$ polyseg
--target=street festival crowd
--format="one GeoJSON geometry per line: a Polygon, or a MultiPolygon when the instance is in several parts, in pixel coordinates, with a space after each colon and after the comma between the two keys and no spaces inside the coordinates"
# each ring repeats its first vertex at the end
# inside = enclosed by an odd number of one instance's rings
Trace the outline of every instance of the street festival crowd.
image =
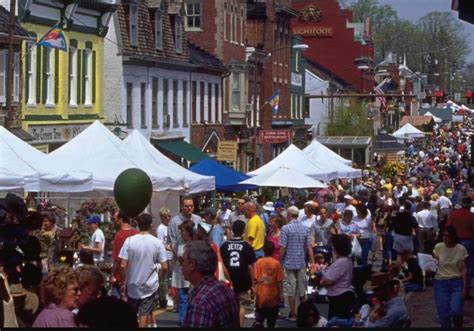
{"type": "Polygon", "coordinates": [[[462,327],[465,301],[472,299],[469,292],[474,274],[474,215],[471,211],[474,194],[469,155],[470,118],[466,116],[465,121],[450,128],[443,126],[436,128],[421,150],[410,147],[404,157],[406,171],[389,178],[382,176],[380,167],[365,166],[362,178],[355,183],[335,182],[330,188],[304,192],[295,198],[264,202],[258,194],[222,200],[217,210],[212,207],[205,208],[197,216],[193,197],[182,197],[180,213],[173,216],[168,208],[161,208],[158,222],[154,222],[151,215],[143,213],[132,220],[120,209],[113,213],[113,221],[116,228],[112,251],[113,267],[110,275],[106,276],[97,267],[107,254],[99,215],[89,215],[87,225],[91,236],[89,245],[81,245],[79,262],[70,267],[58,262],[53,243],[59,230],[53,213],[44,204],[28,211],[22,198],[10,193],[0,200],[0,213],[2,244],[0,252],[0,294],[2,298],[0,321],[2,327],[156,327],[160,320],[157,311],[172,302],[178,325],[185,327],[240,327],[251,312],[255,327],[274,327],[278,318],[284,318],[299,327],[409,327],[414,312],[408,310],[405,300],[408,292],[432,291],[440,327],[462,327]],[[322,302],[330,307],[326,317],[317,309],[322,302]],[[383,259],[380,271],[373,268],[376,259],[383,259]],[[289,306],[289,315],[282,316],[282,307],[289,306]]]}

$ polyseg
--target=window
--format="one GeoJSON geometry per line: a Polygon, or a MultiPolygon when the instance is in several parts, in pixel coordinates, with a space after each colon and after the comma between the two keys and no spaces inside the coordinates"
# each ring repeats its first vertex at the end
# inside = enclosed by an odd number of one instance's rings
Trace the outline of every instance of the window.
{"type": "Polygon", "coordinates": [[[245,19],[246,19],[244,15],[244,11],[245,10],[241,9],[241,17],[240,22],[241,26],[240,27],[240,44],[243,45],[244,45],[244,27],[245,19]]]}
{"type": "Polygon", "coordinates": [[[69,105],[72,106],[76,106],[77,104],[77,97],[76,93],[77,89],[76,83],[77,85],[77,54],[78,52],[76,48],[72,47],[70,47],[69,52],[69,105]]]}
{"type": "Polygon", "coordinates": [[[43,87],[46,98],[45,103],[50,105],[54,104],[54,94],[53,96],[54,80],[53,72],[54,62],[53,49],[49,48],[43,48],[44,52],[43,62],[45,70],[44,71],[44,80],[43,87]]]}
{"type": "Polygon", "coordinates": [[[176,52],[178,53],[182,53],[182,42],[183,44],[182,37],[183,39],[182,33],[183,35],[182,28],[182,19],[180,16],[176,16],[175,21],[175,34],[176,52]]]}
{"type": "Polygon", "coordinates": [[[158,9],[155,13],[155,48],[161,50],[163,49],[163,37],[162,30],[163,32],[162,12],[158,9]]]}
{"type": "Polygon", "coordinates": [[[187,81],[183,81],[182,101],[182,117],[183,127],[187,127],[188,125],[188,113],[187,109],[188,101],[188,83],[187,81]]]}
{"type": "Polygon", "coordinates": [[[86,49],[85,52],[85,57],[83,73],[84,81],[84,89],[85,99],[84,104],[87,105],[92,105],[92,67],[93,67],[92,62],[92,50],[90,49],[86,49]]]}
{"type": "Polygon", "coordinates": [[[197,95],[197,83],[198,82],[194,81],[192,83],[192,90],[191,94],[192,110],[191,108],[192,114],[192,122],[195,123],[196,123],[197,113],[196,101],[197,95]]]}
{"type": "Polygon", "coordinates": [[[152,81],[152,128],[157,128],[159,127],[158,122],[158,101],[157,103],[158,95],[158,78],[154,77],[152,81]]]}
{"type": "Polygon", "coordinates": [[[208,89],[207,93],[208,97],[208,122],[211,123],[213,122],[212,113],[212,91],[213,91],[212,87],[212,83],[208,83],[208,89]]]}
{"type": "Polygon", "coordinates": [[[187,27],[190,28],[201,28],[201,0],[187,0],[187,27]]]}
{"type": "Polygon", "coordinates": [[[131,4],[129,8],[129,12],[130,34],[130,45],[133,46],[137,46],[138,40],[138,26],[137,28],[138,20],[138,9],[136,5],[131,4]]]}
{"type": "Polygon", "coordinates": [[[32,105],[35,104],[35,75],[36,71],[35,70],[35,51],[36,47],[34,47],[32,43],[26,45],[26,69],[25,90],[25,99],[28,105],[32,105]]]}
{"type": "Polygon", "coordinates": [[[299,51],[297,50],[295,50],[295,59],[294,57],[295,63],[295,71],[298,72],[300,71],[299,64],[299,51]]]}
{"type": "Polygon", "coordinates": [[[145,128],[147,127],[146,120],[146,83],[141,83],[140,96],[140,112],[141,124],[141,128],[145,128]]]}
{"type": "Polygon", "coordinates": [[[1,49],[0,54],[0,102],[4,103],[6,100],[6,81],[7,61],[7,51],[1,49]]]}
{"type": "Polygon", "coordinates": [[[233,22],[234,18],[233,11],[233,6],[231,3],[230,8],[230,15],[229,20],[230,20],[229,24],[230,28],[229,35],[230,33],[229,40],[232,44],[233,40],[233,22]]]}
{"type": "Polygon", "coordinates": [[[13,101],[15,102],[19,102],[20,88],[20,71],[21,67],[20,54],[18,53],[14,53],[14,73],[13,78],[14,76],[13,83],[13,101]]]}
{"type": "Polygon", "coordinates": [[[127,128],[133,128],[132,105],[133,83],[126,83],[126,112],[127,128]]]}
{"type": "Polygon", "coordinates": [[[235,71],[232,75],[232,109],[235,110],[240,110],[241,106],[240,99],[240,73],[235,71]]]}
{"type": "Polygon", "coordinates": [[[224,31],[223,36],[224,34],[224,41],[226,41],[228,40],[227,33],[228,30],[227,25],[227,4],[225,1],[224,6],[223,24],[224,31]]]}
{"type": "Polygon", "coordinates": [[[163,127],[165,128],[169,128],[170,126],[170,120],[168,110],[168,79],[163,79],[163,127]]]}
{"type": "Polygon", "coordinates": [[[175,128],[179,126],[178,117],[178,82],[177,80],[173,80],[173,127],[175,128]]]}

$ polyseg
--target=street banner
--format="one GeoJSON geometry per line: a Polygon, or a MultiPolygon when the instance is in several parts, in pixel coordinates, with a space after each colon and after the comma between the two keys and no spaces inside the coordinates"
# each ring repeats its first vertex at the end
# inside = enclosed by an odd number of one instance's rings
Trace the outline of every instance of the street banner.
{"type": "Polygon", "coordinates": [[[292,134],[294,133],[290,130],[261,130],[260,133],[260,141],[269,143],[273,143],[275,144],[284,142],[292,139],[292,134]]]}

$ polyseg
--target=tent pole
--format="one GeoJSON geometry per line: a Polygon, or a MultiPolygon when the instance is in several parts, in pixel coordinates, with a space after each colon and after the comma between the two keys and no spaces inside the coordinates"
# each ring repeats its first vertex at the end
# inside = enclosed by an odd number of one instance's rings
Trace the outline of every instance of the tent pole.
{"type": "Polygon", "coordinates": [[[70,194],[71,193],[67,192],[67,198],[66,207],[67,215],[66,213],[65,227],[69,227],[70,223],[70,194]]]}

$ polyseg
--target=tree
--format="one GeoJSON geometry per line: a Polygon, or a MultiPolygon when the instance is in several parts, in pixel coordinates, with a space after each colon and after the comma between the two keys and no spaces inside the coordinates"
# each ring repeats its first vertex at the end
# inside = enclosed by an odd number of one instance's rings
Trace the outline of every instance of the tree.
{"type": "Polygon", "coordinates": [[[345,99],[349,101],[349,108],[344,102],[338,103],[335,107],[333,116],[329,120],[327,126],[327,135],[332,136],[372,136],[373,132],[373,125],[371,119],[368,118],[368,113],[367,104],[356,98],[349,99],[345,99]]]}

